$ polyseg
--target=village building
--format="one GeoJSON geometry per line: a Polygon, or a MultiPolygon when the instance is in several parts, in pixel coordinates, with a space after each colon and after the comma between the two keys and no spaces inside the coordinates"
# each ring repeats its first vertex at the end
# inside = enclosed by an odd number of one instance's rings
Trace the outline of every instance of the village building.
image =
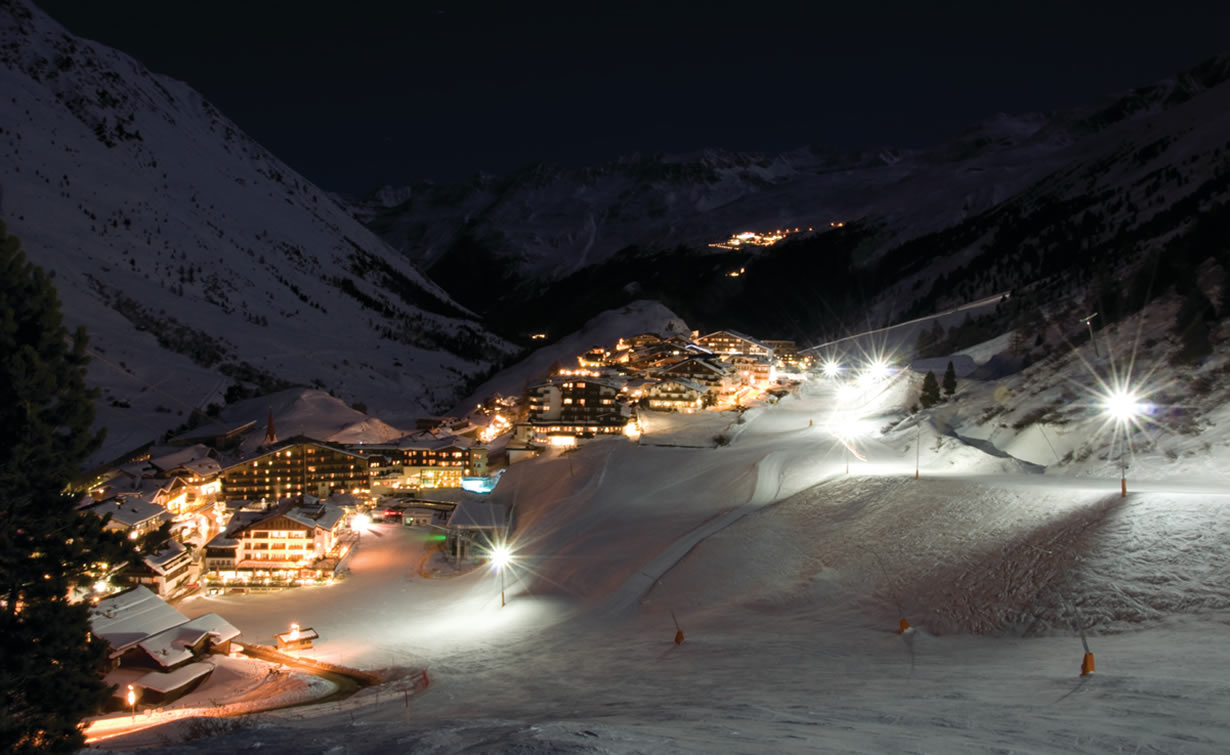
{"type": "Polygon", "coordinates": [[[144,496],[138,494],[120,495],[99,501],[87,497],[78,508],[108,519],[104,525],[104,530],[121,532],[131,539],[135,540],[150,532],[158,529],[165,522],[171,521],[171,516],[165,507],[144,496]]]}
{"type": "Polygon", "coordinates": [[[699,384],[719,397],[725,397],[737,390],[739,381],[738,376],[730,365],[722,363],[713,358],[694,357],[655,371],[659,379],[685,379],[699,384]]]}
{"type": "Polygon", "coordinates": [[[126,565],[117,576],[125,582],[143,585],[147,587],[161,598],[172,598],[183,592],[197,577],[199,569],[187,547],[175,540],[168,540],[157,553],[144,555],[138,563],[126,565]]]}
{"type": "Polygon", "coordinates": [[[720,330],[695,339],[697,344],[717,354],[728,355],[736,354],[773,357],[774,353],[772,348],[762,341],[733,330],[720,330]]]}
{"type": "Polygon", "coordinates": [[[168,510],[177,515],[190,512],[212,504],[221,491],[221,482],[219,478],[221,467],[216,452],[200,444],[197,444],[174,452],[150,458],[149,465],[158,472],[158,477],[165,479],[179,479],[185,488],[183,500],[174,508],[168,504],[168,510]]]}
{"type": "Polygon", "coordinates": [[[350,544],[342,539],[344,516],[343,509],[307,496],[285,500],[265,511],[237,511],[225,531],[206,543],[204,557],[205,581],[209,584],[258,584],[279,586],[328,580],[350,544]]]}
{"type": "Polygon", "coordinates": [[[222,495],[228,500],[275,501],[294,496],[310,495],[323,498],[337,492],[366,493],[370,490],[369,462],[361,455],[338,446],[300,436],[269,445],[256,455],[222,468],[219,475],[222,495]]]}
{"type": "Polygon", "coordinates": [[[600,346],[595,346],[577,357],[579,367],[583,369],[595,369],[607,366],[611,364],[610,359],[613,353],[600,346]]]}
{"type": "Polygon", "coordinates": [[[488,471],[488,453],[486,448],[466,438],[456,437],[436,438],[432,436],[412,435],[392,443],[368,444],[354,450],[369,461],[373,492],[386,494],[401,490],[461,487],[465,477],[486,475],[488,471]]]}
{"type": "MultiPolygon", "coordinates": [[[[621,387],[612,381],[590,378],[567,378],[555,379],[529,387],[529,424],[532,434],[531,445],[545,443],[568,445],[575,444],[577,438],[585,438],[622,433],[631,415],[630,408],[619,399],[621,387]]],[[[519,440],[515,432],[510,445],[519,440]]]]}
{"type": "Polygon", "coordinates": [[[743,385],[752,386],[763,389],[776,379],[776,368],[771,358],[763,355],[731,354],[722,359],[731,366],[737,376],[739,383],[743,385]]]}
{"type": "Polygon", "coordinates": [[[631,348],[626,364],[626,368],[634,370],[648,370],[668,366],[698,355],[707,354],[707,351],[690,345],[660,340],[631,348]]]}
{"type": "Polygon", "coordinates": [[[103,598],[91,610],[90,622],[92,633],[109,643],[111,668],[103,681],[117,687],[110,708],[115,709],[127,708],[126,696],[128,685],[132,685],[139,701],[142,705],[160,704],[176,699],[202,683],[213,671],[214,665],[202,660],[210,653],[226,654],[240,631],[216,613],[210,613],[191,619],[141,585],[127,591],[103,598]]]}
{"type": "Polygon", "coordinates": [[[701,409],[704,405],[707,396],[713,395],[706,386],[686,378],[671,378],[657,381],[646,389],[645,400],[649,409],[661,411],[673,411],[691,413],[701,409]]]}
{"type": "Polygon", "coordinates": [[[772,349],[777,362],[783,367],[793,371],[807,368],[810,364],[810,358],[799,354],[796,342],[792,340],[774,339],[776,340],[765,339],[763,343],[772,349]]]}

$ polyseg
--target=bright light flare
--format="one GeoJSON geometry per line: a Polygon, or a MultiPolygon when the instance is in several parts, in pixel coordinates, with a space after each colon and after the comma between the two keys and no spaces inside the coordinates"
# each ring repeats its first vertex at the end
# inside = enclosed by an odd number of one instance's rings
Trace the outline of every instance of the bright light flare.
{"type": "Polygon", "coordinates": [[[490,555],[491,566],[497,570],[502,570],[510,564],[512,559],[512,555],[510,550],[507,545],[501,544],[493,546],[490,555]]]}
{"type": "Polygon", "coordinates": [[[351,521],[351,529],[358,532],[364,532],[369,528],[372,522],[372,521],[369,515],[360,513],[354,515],[351,521]]]}
{"type": "Polygon", "coordinates": [[[835,378],[841,374],[842,368],[841,364],[834,360],[826,360],[823,366],[823,374],[830,379],[835,378]]]}
{"type": "Polygon", "coordinates": [[[876,359],[867,365],[865,373],[870,382],[880,382],[886,379],[890,376],[890,365],[885,359],[876,359]]]}
{"type": "Polygon", "coordinates": [[[1111,417],[1120,422],[1130,422],[1148,411],[1149,405],[1144,403],[1136,393],[1127,389],[1116,389],[1107,395],[1103,401],[1103,408],[1111,417]]]}

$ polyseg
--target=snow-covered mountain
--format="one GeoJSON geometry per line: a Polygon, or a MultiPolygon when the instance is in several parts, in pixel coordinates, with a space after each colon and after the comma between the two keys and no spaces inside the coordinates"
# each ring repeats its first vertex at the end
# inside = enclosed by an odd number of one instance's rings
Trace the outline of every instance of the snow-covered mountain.
{"type": "Polygon", "coordinates": [[[187,85],[150,72],[129,56],[73,35],[26,1],[0,3],[0,216],[34,262],[53,272],[69,326],[87,325],[94,357],[89,378],[103,390],[99,420],[110,432],[100,458],[130,449],[185,421],[191,412],[249,392],[293,384],[322,387],[397,420],[449,406],[466,381],[509,352],[510,345],[490,335],[463,307],[322,192],[261,147],[187,85]]]}
{"type": "MultiPolygon", "coordinates": [[[[646,264],[647,257],[668,258],[681,245],[689,255],[716,253],[706,245],[739,231],[813,227],[818,230],[747,257],[746,276],[715,291],[728,269],[706,270],[704,261],[690,264],[688,285],[668,285],[668,305],[698,327],[737,325],[753,331],[759,323],[707,323],[710,311],[756,312],[798,280],[839,279],[842,290],[851,288],[838,272],[859,272],[857,314],[870,307],[875,321],[892,322],[907,308],[922,312],[1045,280],[1087,281],[1099,260],[1114,259],[1118,275],[1183,231],[1198,213],[1228,197],[1224,177],[1230,167],[1230,56],[1221,56],[1167,79],[1089,106],[1059,113],[992,116],[946,143],[925,149],[892,149],[842,154],[807,148],[772,156],[708,151],[696,155],[639,157],[580,171],[539,164],[509,177],[478,176],[465,184],[383,188],[355,206],[359,219],[427,268],[448,288],[460,277],[473,284],[473,270],[452,260],[481,258],[497,280],[467,302],[478,308],[502,295],[510,302],[501,312],[522,312],[537,299],[560,300],[563,291],[598,282],[622,294],[604,299],[597,310],[576,312],[568,330],[598,311],[661,292],[645,291],[644,280],[665,273],[646,264]],[[773,282],[754,291],[756,278],[775,266],[773,282]],[[823,258],[823,269],[805,269],[809,258],[823,258]]],[[[811,318],[796,318],[789,336],[811,337],[829,320],[854,314],[831,300],[811,318]]]]}

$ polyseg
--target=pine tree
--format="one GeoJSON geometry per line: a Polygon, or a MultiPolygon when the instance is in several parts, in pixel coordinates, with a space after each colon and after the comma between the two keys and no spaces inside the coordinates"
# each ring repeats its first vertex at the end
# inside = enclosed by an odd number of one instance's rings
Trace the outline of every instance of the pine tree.
{"type": "Polygon", "coordinates": [[[937,379],[932,371],[928,371],[924,379],[921,391],[919,398],[919,402],[923,409],[928,409],[940,402],[940,388],[937,379]]]}
{"type": "Polygon", "coordinates": [[[75,499],[64,491],[88,455],[99,446],[102,434],[93,432],[93,395],[85,388],[86,339],[82,328],[70,339],[62,323],[58,298],[47,274],[26,259],[19,242],[0,227],[0,385],[0,586],[0,752],[70,752],[83,747],[80,719],[98,710],[110,694],[101,679],[107,653],[106,642],[91,635],[87,605],[69,603],[69,595],[100,562],[117,563],[129,553],[117,536],[102,532],[102,519],[75,511],[75,499]]]}
{"type": "Polygon", "coordinates": [[[947,364],[942,383],[942,386],[945,396],[951,397],[955,392],[957,385],[954,364],[950,359],[947,364]]]}

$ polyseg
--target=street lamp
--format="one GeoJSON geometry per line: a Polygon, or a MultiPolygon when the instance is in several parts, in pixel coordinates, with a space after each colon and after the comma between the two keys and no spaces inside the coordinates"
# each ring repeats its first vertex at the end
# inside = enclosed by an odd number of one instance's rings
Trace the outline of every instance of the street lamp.
{"type": "Polygon", "coordinates": [[[1081,322],[1087,325],[1089,330],[1091,343],[1092,343],[1096,356],[1100,357],[1097,346],[1092,325],[1092,321],[1099,313],[1095,312],[1081,319],[1081,322]]]}
{"type": "Polygon", "coordinates": [[[506,544],[500,544],[493,547],[490,556],[491,564],[498,572],[500,576],[501,588],[501,607],[505,607],[505,569],[509,564],[511,560],[511,553],[506,544]]]}
{"type": "Polygon", "coordinates": [[[127,701],[132,712],[132,718],[135,723],[135,708],[136,696],[133,684],[127,684],[127,701]]]}
{"type": "Polygon", "coordinates": [[[1147,408],[1136,393],[1126,388],[1119,388],[1110,392],[1104,399],[1103,408],[1115,423],[1117,437],[1122,431],[1123,445],[1120,454],[1121,480],[1121,495],[1125,497],[1127,492],[1126,481],[1127,457],[1126,459],[1127,444],[1131,431],[1139,417],[1147,408]]]}
{"type": "Polygon", "coordinates": [[[824,362],[823,367],[823,372],[824,376],[830,379],[834,379],[840,375],[841,371],[841,364],[834,360],[830,359],[824,362]]]}

